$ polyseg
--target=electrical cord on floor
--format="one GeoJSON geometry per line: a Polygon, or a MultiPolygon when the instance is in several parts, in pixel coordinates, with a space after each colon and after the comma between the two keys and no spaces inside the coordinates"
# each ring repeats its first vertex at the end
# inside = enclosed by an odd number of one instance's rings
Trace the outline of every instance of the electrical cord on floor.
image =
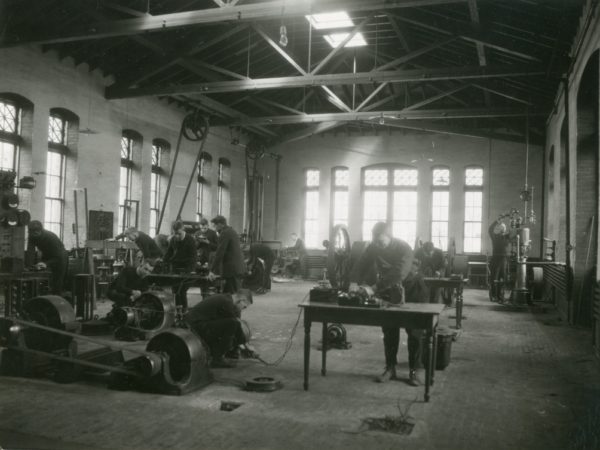
{"type": "MultiPolygon", "coordinates": [[[[256,359],[266,366],[276,366],[280,364],[285,358],[292,346],[293,341],[302,313],[302,308],[300,308],[297,318],[287,342],[286,341],[285,349],[282,355],[272,362],[269,362],[263,359],[258,355],[256,355],[256,359]]],[[[309,294],[308,294],[303,298],[302,303],[305,301],[309,294]]]]}

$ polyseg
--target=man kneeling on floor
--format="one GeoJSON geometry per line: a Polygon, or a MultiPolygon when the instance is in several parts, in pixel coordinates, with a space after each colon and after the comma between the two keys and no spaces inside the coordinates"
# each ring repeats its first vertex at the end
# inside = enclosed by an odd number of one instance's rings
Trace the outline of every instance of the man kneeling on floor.
{"type": "Polygon", "coordinates": [[[154,269],[154,266],[149,262],[145,262],[136,267],[125,267],[111,283],[108,288],[107,297],[113,301],[115,307],[127,306],[131,304],[141,296],[141,294],[149,289],[149,284],[146,278],[154,269]]]}
{"type": "Polygon", "coordinates": [[[215,294],[204,299],[188,311],[184,318],[190,329],[198,335],[208,345],[211,356],[211,366],[218,368],[230,368],[234,366],[225,359],[225,355],[231,351],[235,351],[241,347],[247,348],[247,340],[242,327],[241,311],[253,303],[251,292],[246,289],[241,289],[232,294],[215,294]]]}

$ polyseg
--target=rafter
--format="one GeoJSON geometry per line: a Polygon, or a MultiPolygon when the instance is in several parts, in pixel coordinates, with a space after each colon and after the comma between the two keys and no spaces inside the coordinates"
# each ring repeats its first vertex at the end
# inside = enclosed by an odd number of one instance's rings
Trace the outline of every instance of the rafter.
{"type": "MultiPolygon", "coordinates": [[[[294,68],[303,75],[308,75],[308,73],[296,62],[294,58],[273,41],[273,39],[259,26],[255,25],[254,28],[257,33],[279,54],[294,68]]],[[[331,89],[326,86],[321,86],[327,95],[327,98],[330,102],[343,111],[349,111],[352,109],[346,105],[331,89]]]]}
{"type": "Polygon", "coordinates": [[[323,0],[317,2],[292,2],[284,0],[275,0],[246,5],[204,9],[200,10],[158,15],[91,24],[86,25],[77,30],[64,30],[58,33],[40,33],[34,36],[5,38],[0,41],[2,47],[15,45],[61,43],[129,35],[155,31],[162,31],[197,25],[206,25],[226,22],[231,23],[243,21],[249,21],[281,19],[342,10],[349,11],[366,11],[381,10],[464,2],[465,0],[323,0]]]}
{"type": "Polygon", "coordinates": [[[527,115],[547,115],[548,112],[537,111],[533,113],[524,108],[501,108],[491,109],[487,108],[479,109],[460,108],[456,109],[408,110],[410,109],[386,111],[308,114],[299,115],[256,117],[230,120],[232,121],[216,122],[221,125],[237,126],[280,125],[304,123],[312,123],[334,121],[348,121],[371,120],[382,117],[387,121],[400,121],[410,119],[456,119],[502,117],[523,117],[527,115]]]}
{"type": "Polygon", "coordinates": [[[546,73],[544,69],[536,66],[511,66],[501,67],[457,67],[371,72],[294,76],[256,79],[185,84],[175,86],[157,87],[150,87],[127,89],[107,88],[106,95],[109,99],[158,95],[164,95],[188,93],[199,93],[208,94],[269,89],[286,89],[307,86],[328,86],[350,84],[369,84],[375,82],[388,82],[397,83],[416,82],[414,83],[436,81],[515,77],[541,75],[546,73]]]}

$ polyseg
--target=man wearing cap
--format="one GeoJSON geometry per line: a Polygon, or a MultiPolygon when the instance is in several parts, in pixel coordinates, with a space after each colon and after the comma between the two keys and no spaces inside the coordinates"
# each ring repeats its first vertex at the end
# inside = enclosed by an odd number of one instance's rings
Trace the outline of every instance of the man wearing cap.
{"type": "Polygon", "coordinates": [[[50,270],[52,274],[50,281],[50,289],[52,294],[61,296],[68,266],[68,255],[63,244],[57,236],[52,232],[44,229],[42,223],[34,220],[29,223],[28,228],[29,232],[28,245],[28,251],[32,254],[36,248],[41,252],[41,262],[36,264],[36,268],[41,270],[46,269],[50,270]]]}
{"type": "Polygon", "coordinates": [[[209,348],[211,357],[211,367],[226,368],[233,367],[224,357],[226,353],[247,345],[247,339],[242,327],[241,311],[252,303],[252,296],[249,290],[242,289],[232,294],[217,294],[209,296],[190,309],[183,318],[193,332],[202,338],[209,348]]]}
{"type": "MultiPolygon", "coordinates": [[[[421,275],[425,277],[440,277],[445,267],[445,260],[443,252],[441,249],[436,248],[432,242],[428,241],[423,244],[421,248],[417,249],[414,254],[414,258],[419,261],[419,270],[421,275]]],[[[429,303],[440,303],[440,288],[431,288],[429,294],[429,303]]]]}
{"type": "Polygon", "coordinates": [[[215,228],[219,235],[214,259],[211,265],[208,277],[211,281],[215,279],[219,276],[224,280],[223,292],[228,293],[235,293],[241,286],[241,279],[246,271],[238,234],[227,223],[225,217],[218,215],[211,220],[215,228]]]}
{"type": "MultiPolygon", "coordinates": [[[[377,296],[392,304],[398,304],[403,301],[412,302],[423,302],[423,285],[415,276],[413,268],[413,253],[411,248],[406,242],[392,237],[391,231],[387,223],[379,222],[374,225],[372,232],[372,241],[367,248],[352,271],[349,291],[357,291],[367,275],[375,268],[378,280],[374,288],[377,296]],[[403,283],[407,279],[406,298],[403,283]]],[[[383,332],[384,350],[386,366],[382,375],[377,377],[376,381],[383,382],[389,379],[397,379],[396,371],[397,357],[400,339],[400,327],[382,327],[383,332]]],[[[421,363],[421,342],[422,330],[407,329],[408,338],[409,368],[409,384],[415,386],[419,384],[416,372],[421,363]]]]}
{"type": "MultiPolygon", "coordinates": [[[[175,221],[172,225],[173,234],[169,242],[168,249],[164,256],[164,262],[170,265],[173,273],[183,274],[195,272],[196,266],[196,246],[194,238],[185,231],[184,224],[180,221],[175,221]]],[[[187,310],[188,303],[187,298],[187,291],[189,287],[185,282],[178,282],[172,287],[175,293],[176,305],[181,306],[184,311],[187,310]]]]}
{"type": "Polygon", "coordinates": [[[198,254],[198,264],[203,265],[209,263],[211,253],[215,251],[217,247],[218,239],[217,233],[213,230],[209,228],[209,223],[207,219],[203,218],[200,221],[200,228],[194,235],[196,242],[198,254]]]}
{"type": "Polygon", "coordinates": [[[157,259],[162,258],[162,253],[155,241],[147,234],[140,231],[133,227],[131,227],[126,229],[123,233],[115,237],[116,240],[126,237],[135,243],[139,250],[138,261],[140,263],[147,261],[155,263],[157,259]]]}

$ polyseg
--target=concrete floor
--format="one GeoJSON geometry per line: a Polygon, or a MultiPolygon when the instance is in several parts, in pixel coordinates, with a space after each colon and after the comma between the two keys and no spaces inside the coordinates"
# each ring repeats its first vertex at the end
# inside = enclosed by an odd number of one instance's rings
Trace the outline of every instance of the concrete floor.
{"type": "MultiPolygon", "coordinates": [[[[291,449],[300,448],[513,449],[541,449],[600,448],[600,442],[591,443],[600,428],[600,367],[592,352],[590,332],[565,326],[551,310],[512,311],[489,302],[483,290],[466,290],[463,331],[452,345],[451,364],[443,371],[438,371],[430,403],[423,403],[423,389],[412,387],[401,380],[378,385],[372,379],[383,367],[383,353],[380,330],[372,327],[347,326],[350,350],[330,350],[327,377],[320,376],[320,353],[317,349],[321,326],[312,326],[311,387],[307,393],[302,388],[303,329],[301,320],[290,350],[282,364],[271,368],[250,360],[242,360],[235,369],[214,369],[216,382],[202,390],[180,397],[174,397],[108,390],[103,384],[81,383],[62,385],[43,379],[0,378],[0,447],[6,449],[215,449],[219,448],[291,449]],[[399,409],[411,416],[417,424],[408,437],[382,431],[365,431],[361,420],[371,417],[397,416],[399,409]],[[239,388],[245,380],[261,374],[281,378],[284,389],[271,393],[250,393],[239,388]],[[221,400],[239,402],[243,405],[231,412],[220,411],[221,400]]],[[[275,361],[282,353],[299,314],[298,305],[313,284],[297,281],[273,285],[272,293],[255,297],[255,303],[243,313],[253,329],[253,345],[267,361],[275,361]]],[[[406,339],[404,332],[398,373],[407,376],[406,339]]],[[[454,309],[445,310],[441,324],[454,328],[454,309]]]]}

